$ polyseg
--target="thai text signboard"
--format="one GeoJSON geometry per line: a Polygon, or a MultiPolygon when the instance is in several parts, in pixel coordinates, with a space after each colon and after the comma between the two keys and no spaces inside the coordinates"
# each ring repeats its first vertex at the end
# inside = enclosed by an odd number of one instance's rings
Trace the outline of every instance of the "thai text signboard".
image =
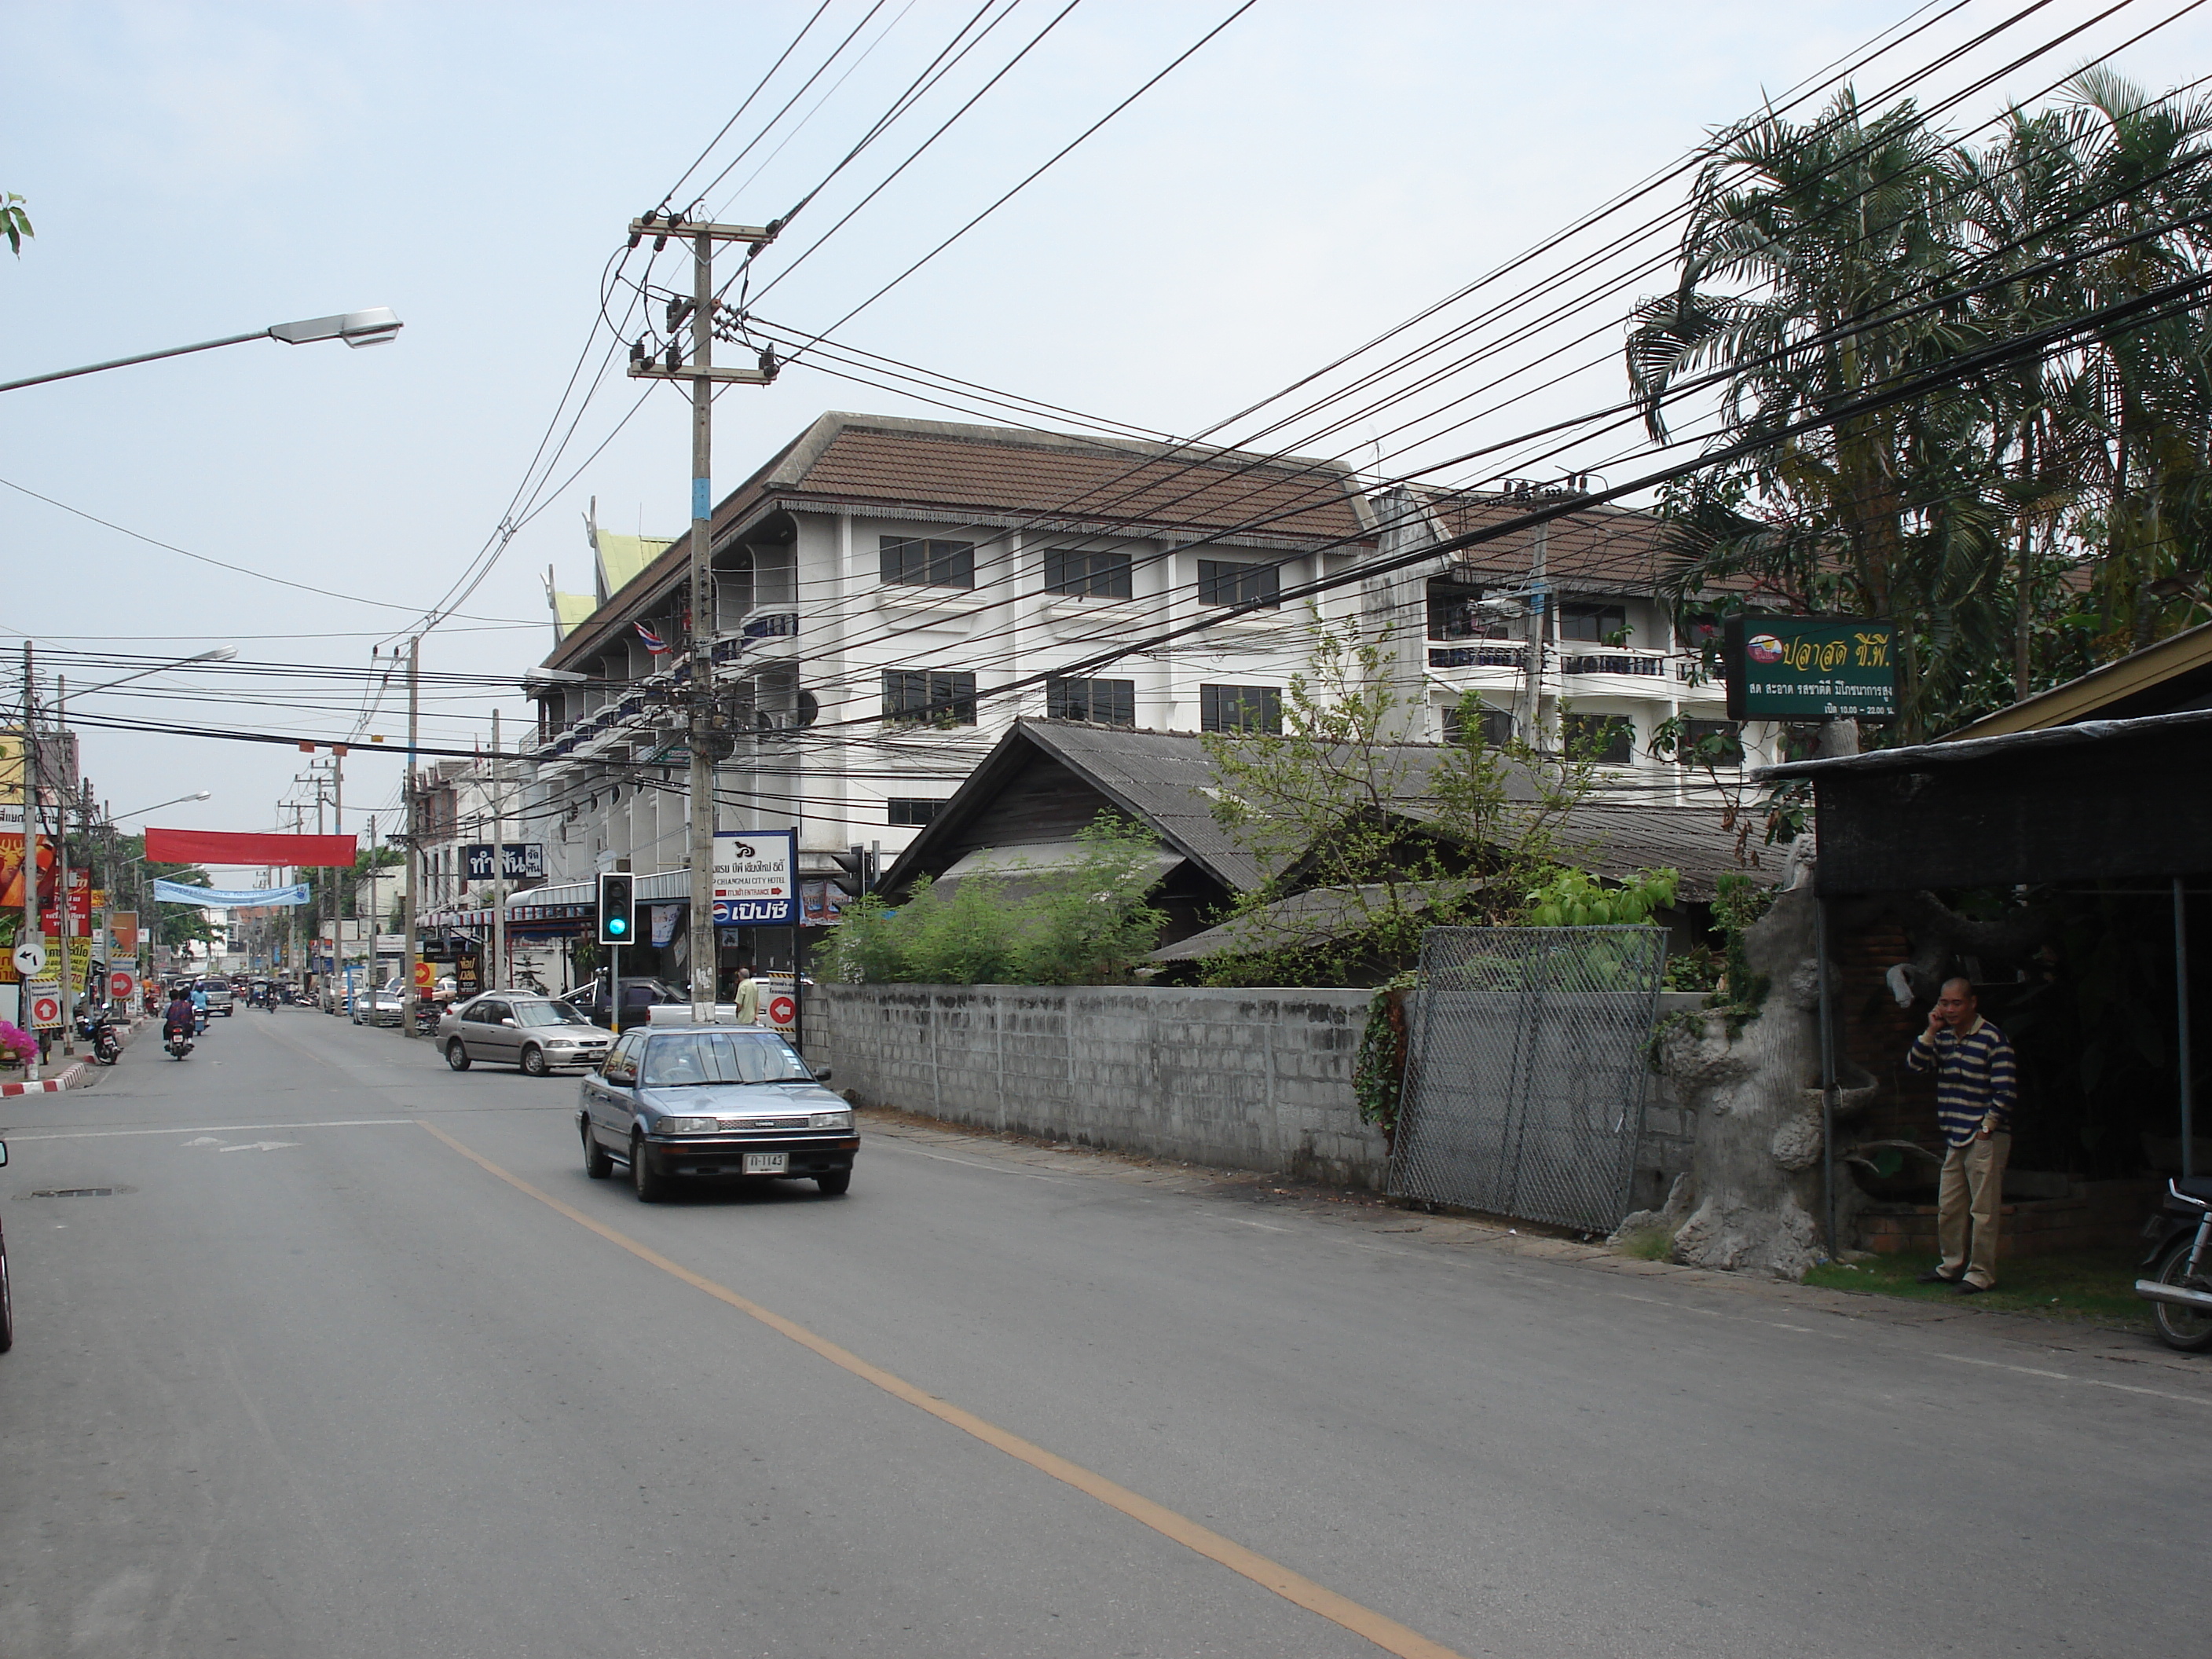
{"type": "Polygon", "coordinates": [[[1897,716],[1894,625],[1889,622],[1844,617],[1789,617],[1753,615],[1732,617],[1726,623],[1723,650],[1728,715],[1732,720],[1814,720],[1845,718],[1889,720],[1897,716]]]}
{"type": "Polygon", "coordinates": [[[789,830],[741,832],[720,831],[715,834],[713,875],[713,919],[720,926],[791,926],[796,920],[796,834],[789,830]]]}

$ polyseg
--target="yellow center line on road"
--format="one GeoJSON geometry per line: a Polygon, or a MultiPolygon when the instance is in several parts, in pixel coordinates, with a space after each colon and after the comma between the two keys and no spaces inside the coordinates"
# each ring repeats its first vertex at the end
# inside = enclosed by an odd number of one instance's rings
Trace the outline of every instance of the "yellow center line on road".
{"type": "Polygon", "coordinates": [[[491,1175],[627,1252],[760,1322],[848,1373],[1072,1487],[1291,1602],[1344,1628],[1401,1659],[1464,1659],[1458,1653],[1165,1507],[921,1389],[805,1328],[680,1264],[554,1197],[493,1163],[428,1121],[416,1120],[427,1132],[491,1175]]]}

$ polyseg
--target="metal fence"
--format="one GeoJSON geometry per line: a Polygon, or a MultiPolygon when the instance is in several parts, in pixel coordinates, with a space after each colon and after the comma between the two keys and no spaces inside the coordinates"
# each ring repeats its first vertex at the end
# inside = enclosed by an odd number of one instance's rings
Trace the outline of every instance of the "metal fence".
{"type": "Polygon", "coordinates": [[[1389,1182],[1393,1194],[1577,1228],[1610,1231],[1626,1212],[1641,1129],[1667,934],[1656,927],[1434,928],[1424,936],[1389,1182]]]}

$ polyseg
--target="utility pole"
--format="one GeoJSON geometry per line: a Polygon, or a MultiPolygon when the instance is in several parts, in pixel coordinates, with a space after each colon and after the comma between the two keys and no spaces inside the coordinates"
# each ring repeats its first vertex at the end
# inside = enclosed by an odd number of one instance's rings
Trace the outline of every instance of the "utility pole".
{"type": "Polygon", "coordinates": [[[1528,720],[1522,738],[1532,750],[1542,748],[1540,700],[1544,668],[1545,641],[1550,609],[1547,587],[1548,523],[1540,523],[1535,527],[1528,606],[1528,649],[1526,672],[1528,692],[1528,720]]]}
{"type": "Polygon", "coordinates": [[[655,212],[629,223],[629,246],[650,234],[657,252],[674,234],[687,236],[693,245],[694,277],[691,301],[671,301],[666,319],[672,335],[689,315],[692,333],[690,362],[680,362],[680,345],[672,339],[658,363],[646,351],[642,338],[632,348],[631,377],[690,380],[693,402],[690,551],[689,823],[690,990],[694,1019],[711,1020],[715,997],[716,934],[713,910],[713,866],[715,828],[713,640],[716,620],[712,580],[712,397],[715,381],[765,385],[773,380],[776,366],[771,351],[762,351],[757,368],[716,368],[711,361],[716,310],[712,276],[714,245],[719,241],[741,242],[756,248],[772,240],[779,228],[685,222],[682,214],[655,212]]]}
{"type": "Polygon", "coordinates": [[[486,990],[503,989],[507,974],[506,927],[505,924],[504,820],[501,757],[501,713],[495,707],[492,713],[492,738],[491,747],[492,788],[493,941],[492,961],[484,980],[486,990]]]}
{"type": "MultiPolygon", "coordinates": [[[[23,915],[18,933],[19,944],[42,939],[39,908],[37,860],[38,827],[37,743],[35,733],[35,700],[33,643],[27,638],[23,644],[23,728],[21,760],[23,915]]],[[[18,1016],[25,1030],[32,1031],[29,986],[32,975],[18,971],[19,1003],[18,1016]]],[[[34,1049],[26,1065],[26,1079],[38,1080],[40,1053],[34,1049]]]]}
{"type": "Polygon", "coordinates": [[[410,639],[408,659],[408,754],[404,793],[407,839],[406,889],[403,902],[403,1027],[404,1036],[410,1041],[417,1037],[419,994],[416,987],[417,890],[421,878],[420,832],[417,809],[418,793],[416,772],[419,716],[419,635],[410,639]]]}
{"type": "MultiPolygon", "coordinates": [[[[58,788],[56,835],[58,963],[53,964],[53,975],[58,985],[63,1019],[61,1048],[64,1055],[74,1055],[74,1015],[70,945],[73,931],[68,846],[68,792],[58,788]]],[[[57,676],[56,714],[57,750],[66,759],[65,678],[57,676]]]]}

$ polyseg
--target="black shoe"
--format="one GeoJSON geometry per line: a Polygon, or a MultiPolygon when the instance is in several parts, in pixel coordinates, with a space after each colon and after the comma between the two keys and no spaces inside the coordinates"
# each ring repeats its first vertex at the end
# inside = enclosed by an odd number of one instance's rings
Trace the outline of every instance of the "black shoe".
{"type": "Polygon", "coordinates": [[[1968,1280],[1962,1280],[1958,1284],[1959,1293],[1963,1296],[1978,1295],[1996,1288],[1995,1285],[1978,1285],[1968,1280]]]}
{"type": "Polygon", "coordinates": [[[1919,1275],[1917,1282],[1923,1284],[1933,1284],[1956,1285],[1961,1282],[1960,1279],[1946,1274],[1938,1268],[1929,1270],[1919,1275]]]}

